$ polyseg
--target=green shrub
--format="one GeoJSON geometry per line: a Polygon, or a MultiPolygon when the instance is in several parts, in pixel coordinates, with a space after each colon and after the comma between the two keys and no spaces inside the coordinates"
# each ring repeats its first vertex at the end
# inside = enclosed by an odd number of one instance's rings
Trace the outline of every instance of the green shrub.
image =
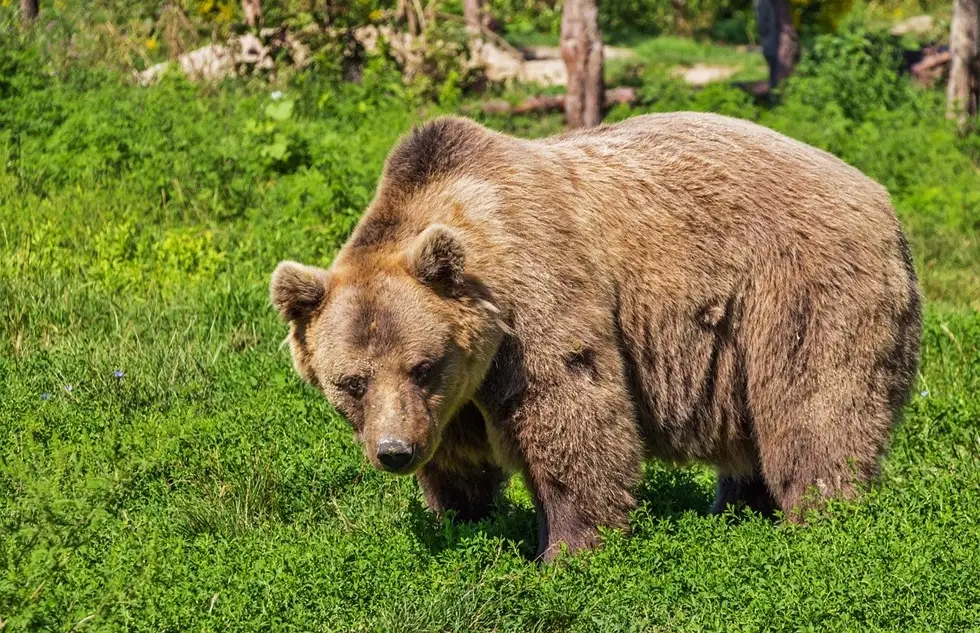
{"type": "Polygon", "coordinates": [[[898,73],[901,57],[901,49],[895,38],[854,28],[838,35],[824,35],[816,38],[808,48],[787,87],[788,99],[805,106],[820,108],[835,104],[848,119],[862,120],[869,112],[899,108],[914,100],[910,83],[898,73]]]}

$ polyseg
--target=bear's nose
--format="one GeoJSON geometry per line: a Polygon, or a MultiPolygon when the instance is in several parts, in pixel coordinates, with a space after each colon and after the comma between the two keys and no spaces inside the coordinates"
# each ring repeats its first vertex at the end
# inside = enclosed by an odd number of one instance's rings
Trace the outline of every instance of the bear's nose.
{"type": "Polygon", "coordinates": [[[378,442],[377,449],[377,457],[380,463],[388,470],[397,471],[406,467],[411,461],[414,455],[414,448],[404,441],[396,438],[388,437],[384,437],[378,442]]]}

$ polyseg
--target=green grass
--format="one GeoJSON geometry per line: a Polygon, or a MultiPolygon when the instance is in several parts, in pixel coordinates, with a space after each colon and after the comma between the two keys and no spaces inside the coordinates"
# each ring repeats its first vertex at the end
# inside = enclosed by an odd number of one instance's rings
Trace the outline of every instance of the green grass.
{"type": "Polygon", "coordinates": [[[737,68],[737,72],[726,81],[756,81],[768,78],[768,70],[762,52],[757,50],[751,51],[744,47],[728,46],[707,41],[699,41],[666,35],[652,38],[637,39],[630,42],[630,47],[636,55],[636,60],[615,59],[609,61],[607,73],[614,76],[617,70],[637,63],[646,70],[664,70],[701,64],[712,66],[737,68]]]}
{"type": "MultiPolygon", "coordinates": [[[[728,81],[755,81],[767,78],[768,70],[762,52],[745,46],[731,46],[708,41],[699,41],[670,35],[650,36],[636,35],[607,42],[608,45],[633,51],[633,58],[607,59],[605,71],[608,84],[617,84],[623,81],[625,76],[634,75],[638,72],[665,71],[678,67],[685,67],[697,64],[737,68],[738,72],[728,81]]],[[[516,46],[559,46],[558,37],[549,34],[534,33],[524,36],[508,38],[516,46]]]]}
{"type": "Polygon", "coordinates": [[[927,38],[937,38],[944,41],[948,39],[948,29],[952,15],[952,4],[933,0],[887,0],[879,2],[875,1],[857,0],[851,11],[851,19],[862,20],[873,27],[888,28],[895,23],[917,16],[926,14],[932,16],[935,20],[935,28],[934,32],[926,34],[927,38]]]}
{"type": "Polygon", "coordinates": [[[750,67],[765,73],[765,61],[760,51],[748,52],[745,47],[726,46],[708,41],[703,42],[672,36],[665,36],[634,41],[631,46],[638,56],[652,64],[673,65],[691,65],[701,63],[712,65],[750,67]]]}
{"type": "MultiPolygon", "coordinates": [[[[376,67],[359,86],[336,87],[309,77],[285,87],[291,109],[271,100],[265,86],[233,84],[201,90],[173,80],[147,91],[94,72],[53,79],[28,49],[0,48],[0,438],[0,616],[5,630],[655,631],[788,630],[811,631],[980,630],[980,280],[980,180],[977,137],[957,138],[943,117],[940,95],[907,91],[905,83],[842,61],[829,45],[772,110],[761,110],[737,92],[718,86],[695,93],[652,72],[641,76],[642,110],[711,109],[754,119],[839,154],[889,187],[912,244],[928,302],[921,371],[906,419],[897,429],[880,484],[856,502],[835,504],[803,529],[755,518],[707,516],[714,480],[706,469],[648,465],[628,535],[610,534],[603,549],[544,568],[530,562],[536,535],[531,499],[516,481],[495,517],[478,525],[438,521],[425,511],[415,482],[378,473],[367,466],[346,425],[314,390],[300,383],[281,344],[286,332],[267,303],[268,276],[280,258],[327,263],[369,201],[386,152],[398,136],[437,108],[407,99],[398,79],[376,67]]],[[[540,135],[560,128],[559,118],[486,120],[501,129],[540,135]]]]}

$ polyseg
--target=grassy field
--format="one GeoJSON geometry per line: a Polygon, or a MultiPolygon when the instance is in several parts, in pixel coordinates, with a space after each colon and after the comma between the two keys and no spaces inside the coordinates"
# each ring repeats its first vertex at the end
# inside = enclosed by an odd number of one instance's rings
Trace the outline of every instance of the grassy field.
{"type": "MultiPolygon", "coordinates": [[[[639,78],[644,103],[635,111],[615,110],[609,120],[648,110],[699,109],[750,118],[839,154],[889,187],[909,235],[928,302],[921,373],[905,422],[898,427],[880,485],[856,502],[834,505],[804,529],[746,516],[708,517],[714,475],[705,469],[648,465],[629,535],[609,534],[604,549],[544,568],[529,562],[536,536],[531,499],[516,480],[495,518],[479,524],[439,522],[425,511],[415,482],[377,473],[366,464],[345,423],[312,388],[301,385],[281,344],[286,333],[267,301],[268,276],[281,258],[327,263],[369,200],[387,150],[416,121],[460,104],[447,97],[440,106],[417,102],[385,68],[372,66],[359,87],[296,80],[275,100],[266,86],[234,83],[204,90],[173,79],[146,91],[100,71],[51,76],[30,47],[0,47],[0,438],[0,630],[194,631],[201,630],[443,631],[769,631],[980,631],[980,170],[980,139],[957,137],[944,119],[941,94],[917,92],[842,36],[816,47],[776,109],[762,110],[737,91],[719,85],[696,93],[652,71],[639,78]]],[[[559,118],[485,121],[509,131],[541,135],[559,129],[559,118]]]]}

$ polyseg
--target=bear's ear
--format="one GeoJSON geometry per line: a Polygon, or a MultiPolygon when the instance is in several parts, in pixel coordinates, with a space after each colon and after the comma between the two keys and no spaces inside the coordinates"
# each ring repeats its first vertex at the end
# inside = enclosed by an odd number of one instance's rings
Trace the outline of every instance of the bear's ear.
{"type": "Polygon", "coordinates": [[[323,269],[307,266],[291,261],[283,261],[277,267],[272,276],[270,287],[271,301],[285,321],[295,321],[307,318],[311,312],[320,306],[327,294],[327,272],[323,269]]]}
{"type": "Polygon", "coordinates": [[[457,296],[464,286],[465,250],[460,233],[453,228],[440,224],[433,224],[423,231],[415,240],[408,252],[408,266],[411,273],[424,284],[446,295],[457,296]]]}

